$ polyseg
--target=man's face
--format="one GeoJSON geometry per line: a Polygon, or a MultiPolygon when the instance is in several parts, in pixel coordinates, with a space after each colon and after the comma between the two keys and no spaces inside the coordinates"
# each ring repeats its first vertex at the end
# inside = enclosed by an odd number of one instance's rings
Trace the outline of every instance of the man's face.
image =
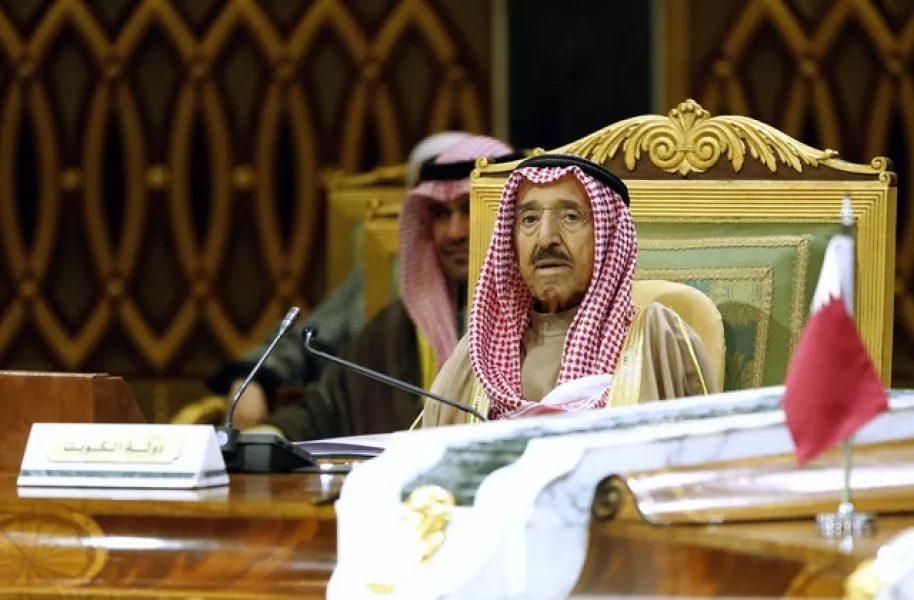
{"type": "Polygon", "coordinates": [[[469,196],[465,195],[455,200],[445,203],[431,201],[429,208],[432,226],[432,238],[439,262],[446,277],[451,280],[460,283],[466,282],[468,274],[469,254],[469,196]]]}
{"type": "Polygon", "coordinates": [[[539,185],[524,181],[518,189],[515,228],[515,246],[521,274],[537,303],[537,309],[543,312],[560,312],[577,306],[584,297],[592,276],[594,251],[594,233],[589,199],[578,180],[570,176],[550,184],[539,185]]]}

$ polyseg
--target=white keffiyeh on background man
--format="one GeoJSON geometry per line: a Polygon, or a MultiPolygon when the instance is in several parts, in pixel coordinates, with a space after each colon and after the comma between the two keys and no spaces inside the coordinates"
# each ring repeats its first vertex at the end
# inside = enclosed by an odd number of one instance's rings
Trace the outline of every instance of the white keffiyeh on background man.
{"type": "MultiPolygon", "coordinates": [[[[481,271],[471,309],[469,328],[435,381],[433,392],[471,404],[492,419],[516,418],[709,393],[716,382],[700,338],[674,312],[658,304],[636,308],[631,299],[637,253],[637,239],[624,183],[603,167],[575,156],[544,155],[522,161],[510,176],[503,191],[492,239],[481,271]]],[[[465,414],[437,403],[426,405],[423,427],[466,422],[465,414]]]]}

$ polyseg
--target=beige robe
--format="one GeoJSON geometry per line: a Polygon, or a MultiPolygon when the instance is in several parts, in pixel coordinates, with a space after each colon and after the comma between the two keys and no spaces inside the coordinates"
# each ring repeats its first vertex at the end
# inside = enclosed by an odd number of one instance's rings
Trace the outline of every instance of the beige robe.
{"type": "MultiPolygon", "coordinates": [[[[697,334],[674,312],[657,303],[637,311],[615,370],[607,406],[612,406],[676,398],[717,392],[716,379],[704,346],[697,334]]],[[[564,342],[575,313],[574,309],[563,313],[551,314],[532,313],[531,323],[523,342],[521,359],[523,399],[539,402],[556,386],[564,342]]],[[[468,336],[464,335],[438,375],[431,389],[436,394],[472,405],[484,414],[488,411],[487,401],[472,372],[468,350],[468,336]]],[[[467,414],[437,402],[428,401],[421,417],[421,427],[449,425],[468,422],[467,414]]]]}

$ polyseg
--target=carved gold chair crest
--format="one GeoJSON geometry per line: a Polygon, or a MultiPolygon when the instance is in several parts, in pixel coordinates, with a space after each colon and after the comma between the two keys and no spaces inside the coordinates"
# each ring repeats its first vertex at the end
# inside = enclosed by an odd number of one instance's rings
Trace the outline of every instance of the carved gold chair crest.
{"type": "MultiPolygon", "coordinates": [[[[846,194],[852,198],[857,237],[855,318],[863,339],[886,383],[891,371],[896,195],[896,178],[886,158],[874,158],[869,165],[840,161],[834,151],[811,148],[767,124],[742,116],[713,116],[689,99],[665,115],[645,115],[624,120],[553,151],[574,154],[602,163],[626,181],[639,239],[637,280],[664,280],[687,284],[707,294],[717,306],[723,319],[726,350],[724,385],[727,390],[781,384],[808,311],[828,240],[839,231],[842,200],[846,194]]],[[[492,233],[502,186],[515,163],[489,165],[482,159],[472,177],[471,204],[470,298],[492,233]]]]}

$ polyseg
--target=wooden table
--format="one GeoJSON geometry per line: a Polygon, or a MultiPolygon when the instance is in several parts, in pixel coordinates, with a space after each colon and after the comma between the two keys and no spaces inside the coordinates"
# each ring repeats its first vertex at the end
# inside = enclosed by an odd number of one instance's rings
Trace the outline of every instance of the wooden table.
{"type": "Polygon", "coordinates": [[[874,533],[854,539],[852,544],[819,535],[815,515],[835,512],[841,493],[842,463],[837,453],[827,454],[800,471],[791,455],[621,475],[604,480],[595,492],[587,558],[574,592],[582,594],[603,594],[708,597],[844,597],[848,578],[877,555],[879,548],[905,529],[914,528],[914,441],[904,441],[869,445],[855,450],[855,504],[859,511],[877,515],[874,533]]]}
{"type": "Polygon", "coordinates": [[[876,556],[879,547],[904,529],[914,527],[912,516],[879,517],[876,535],[858,539],[851,548],[841,548],[839,540],[823,539],[818,535],[814,521],[808,519],[776,522],[709,525],[650,526],[639,523],[599,523],[592,527],[587,559],[575,590],[579,594],[637,595],[660,596],[767,598],[844,598],[848,579],[864,562],[876,556]]]}
{"type": "MultiPolygon", "coordinates": [[[[74,597],[83,598],[322,598],[336,562],[336,520],[332,504],[344,477],[337,475],[233,475],[229,487],[198,491],[17,489],[14,474],[0,474],[0,597],[17,592],[28,598],[74,597]]],[[[842,597],[847,578],[895,534],[914,525],[914,442],[876,444],[857,450],[855,473],[866,483],[854,496],[860,509],[879,514],[876,533],[847,548],[816,533],[815,514],[835,509],[840,460],[829,454],[800,472],[790,456],[623,474],[602,481],[594,496],[587,558],[574,593],[593,594],[711,597],[842,597]]]]}
{"type": "Polygon", "coordinates": [[[145,419],[123,378],[95,373],[73,373],[10,371],[0,371],[0,397],[3,403],[3,415],[0,419],[0,473],[7,471],[18,471],[32,424],[38,422],[77,423],[144,423],[145,419]]]}
{"type": "Polygon", "coordinates": [[[17,488],[15,474],[0,474],[0,596],[18,592],[29,597],[72,596],[82,598],[136,597],[175,598],[324,598],[326,585],[336,562],[336,524],[333,504],[320,504],[321,499],[337,494],[343,477],[338,475],[231,475],[231,486],[207,490],[180,491],[17,488]]]}

